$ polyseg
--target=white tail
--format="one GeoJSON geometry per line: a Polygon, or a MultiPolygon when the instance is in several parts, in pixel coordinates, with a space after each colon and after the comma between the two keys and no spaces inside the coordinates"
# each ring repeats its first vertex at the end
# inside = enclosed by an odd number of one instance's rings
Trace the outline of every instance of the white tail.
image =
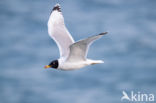
{"type": "Polygon", "coordinates": [[[103,63],[105,62],[101,60],[93,60],[87,59],[87,62],[88,60],[91,65],[103,63]]]}

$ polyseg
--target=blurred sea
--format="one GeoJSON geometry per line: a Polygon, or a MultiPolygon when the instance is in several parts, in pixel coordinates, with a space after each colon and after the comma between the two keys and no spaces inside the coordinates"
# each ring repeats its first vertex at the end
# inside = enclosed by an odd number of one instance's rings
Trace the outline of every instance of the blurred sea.
{"type": "Polygon", "coordinates": [[[156,0],[65,0],[0,0],[0,103],[123,103],[120,99],[122,95],[122,91],[124,90],[128,92],[132,91],[144,93],[152,93],[156,95],[156,0]],[[68,28],[75,40],[77,40],[106,31],[110,32],[91,46],[88,57],[92,59],[103,59],[106,63],[87,67],[74,71],[60,71],[52,69],[42,69],[45,65],[49,64],[50,61],[59,57],[58,49],[54,41],[48,36],[47,29],[47,23],[52,7],[58,2],[61,4],[62,10],[67,28],[68,28]]]}

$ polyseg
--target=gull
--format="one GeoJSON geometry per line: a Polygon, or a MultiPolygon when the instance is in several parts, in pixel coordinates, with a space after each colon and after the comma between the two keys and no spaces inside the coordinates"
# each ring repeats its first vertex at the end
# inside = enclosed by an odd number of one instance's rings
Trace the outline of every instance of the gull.
{"type": "Polygon", "coordinates": [[[100,33],[100,34],[89,37],[85,39],[80,40],[76,42],[74,40],[71,35],[68,31],[66,27],[64,22],[64,18],[62,14],[60,5],[58,4],[56,4],[53,8],[49,18],[48,24],[48,33],[51,38],[55,41],[59,49],[60,54],[60,58],[56,60],[53,60],[50,64],[45,66],[45,70],[47,68],[52,68],[62,70],[74,70],[82,68],[86,66],[91,65],[102,63],[105,63],[101,60],[95,60],[89,59],[86,57],[88,52],[89,47],[93,42],[94,41],[100,38],[104,35],[108,33],[106,32],[100,33]]]}

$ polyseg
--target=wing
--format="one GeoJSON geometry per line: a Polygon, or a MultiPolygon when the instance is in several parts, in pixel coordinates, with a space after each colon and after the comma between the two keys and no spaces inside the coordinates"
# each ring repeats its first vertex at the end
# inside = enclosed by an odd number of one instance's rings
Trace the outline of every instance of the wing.
{"type": "Polygon", "coordinates": [[[48,32],[50,36],[56,43],[58,47],[60,52],[60,56],[61,58],[65,58],[68,57],[69,51],[69,46],[74,43],[74,41],[71,35],[68,31],[64,23],[64,19],[62,14],[61,9],[59,4],[56,4],[53,9],[49,18],[48,25],[48,32]]]}
{"type": "Polygon", "coordinates": [[[67,61],[75,61],[86,60],[86,58],[88,51],[89,47],[93,42],[94,41],[100,38],[104,35],[108,33],[106,32],[102,33],[98,34],[100,35],[93,36],[86,39],[81,40],[77,42],[76,42],[70,46],[70,53],[67,59],[67,61]]]}

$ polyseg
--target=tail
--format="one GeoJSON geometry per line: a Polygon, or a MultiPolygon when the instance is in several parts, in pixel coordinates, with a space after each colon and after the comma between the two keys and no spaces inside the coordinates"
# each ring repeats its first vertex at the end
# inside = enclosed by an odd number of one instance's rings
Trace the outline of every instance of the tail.
{"type": "Polygon", "coordinates": [[[104,61],[100,60],[87,60],[89,61],[91,65],[104,63],[104,61]]]}

